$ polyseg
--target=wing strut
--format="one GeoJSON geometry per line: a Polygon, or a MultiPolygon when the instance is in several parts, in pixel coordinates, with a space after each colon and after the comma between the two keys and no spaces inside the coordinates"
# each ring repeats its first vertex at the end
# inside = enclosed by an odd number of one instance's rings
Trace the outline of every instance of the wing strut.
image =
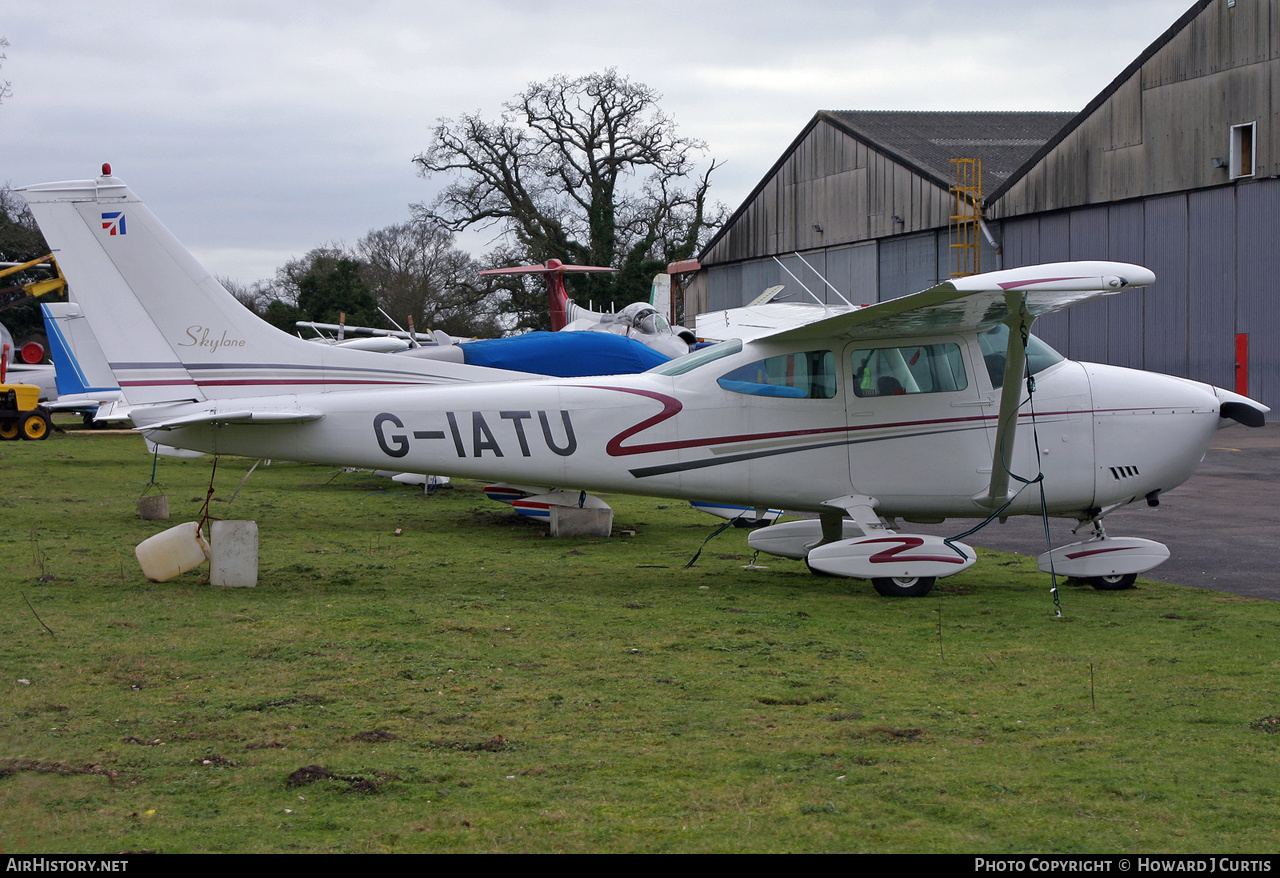
{"type": "Polygon", "coordinates": [[[1026,364],[1026,348],[1033,318],[1026,308],[1026,293],[1007,289],[1005,296],[1007,317],[1004,321],[1009,328],[1005,367],[993,455],[992,476],[985,505],[995,508],[1008,501],[1011,462],[1013,458],[1015,436],[1026,364]]]}

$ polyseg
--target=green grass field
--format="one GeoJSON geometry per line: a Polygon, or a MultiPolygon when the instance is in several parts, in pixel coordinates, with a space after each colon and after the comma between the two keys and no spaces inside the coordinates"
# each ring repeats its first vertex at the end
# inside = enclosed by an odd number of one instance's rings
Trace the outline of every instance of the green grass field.
{"type": "Polygon", "coordinates": [[[171,522],[142,522],[134,510],[153,469],[138,437],[80,432],[0,445],[0,600],[0,848],[4,853],[150,851],[1156,852],[1271,853],[1280,848],[1280,604],[1142,581],[1134,591],[1109,593],[1065,585],[1060,620],[1035,561],[992,553],[924,599],[880,599],[866,582],[812,577],[800,562],[769,558],[752,570],[744,531],[727,531],[709,543],[693,569],[682,569],[718,522],[678,502],[616,496],[613,539],[552,540],[466,483],[425,497],[366,474],[279,462],[259,467],[230,501],[252,461],[219,461],[213,515],[258,521],[261,539],[259,587],[221,590],[202,582],[207,566],[163,585],[146,582],[132,552],[138,541],[198,514],[212,462],[160,459],[157,479],[172,508],[171,522]]]}

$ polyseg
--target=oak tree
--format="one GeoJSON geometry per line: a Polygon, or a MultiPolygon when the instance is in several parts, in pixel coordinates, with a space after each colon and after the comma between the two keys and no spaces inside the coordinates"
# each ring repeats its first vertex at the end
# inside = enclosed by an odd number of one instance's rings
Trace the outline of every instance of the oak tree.
{"type": "Polygon", "coordinates": [[[453,178],[430,204],[418,205],[419,214],[452,230],[495,227],[509,238],[509,251],[521,261],[541,262],[554,257],[567,263],[609,266],[619,269],[616,275],[592,275],[576,280],[577,299],[621,305],[648,296],[651,277],[669,262],[690,257],[723,217],[723,207],[707,203],[710,178],[717,165],[713,159],[703,165],[706,143],[679,135],[674,122],[659,108],[659,94],[611,70],[574,78],[560,76],[532,85],[507,103],[501,117],[494,122],[477,113],[437,122],[430,147],[414,159],[423,175],[448,175],[453,178]]]}

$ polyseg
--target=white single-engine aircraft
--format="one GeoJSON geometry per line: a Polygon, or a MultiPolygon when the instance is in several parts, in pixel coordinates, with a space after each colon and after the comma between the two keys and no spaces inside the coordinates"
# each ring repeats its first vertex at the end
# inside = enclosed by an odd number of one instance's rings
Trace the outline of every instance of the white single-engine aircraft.
{"type": "Polygon", "coordinates": [[[1031,266],[948,281],[922,292],[754,338],[722,342],[636,375],[540,380],[500,370],[314,345],[269,327],[248,312],[189,254],[130,190],[106,169],[99,179],[41,184],[20,188],[91,323],[143,435],[168,445],[209,452],[433,473],[525,485],[554,485],[819,513],[819,517],[756,530],[749,543],[764,552],[804,559],[814,571],[870,579],[882,595],[925,595],[937,578],[973,565],[975,551],[955,540],[897,531],[894,522],[1041,513],[1073,518],[1093,526],[1092,538],[1042,555],[1040,566],[1108,588],[1122,587],[1169,556],[1163,544],[1106,535],[1103,516],[1138,499],[1151,502],[1192,475],[1218,428],[1234,421],[1260,426],[1267,408],[1241,395],[1185,379],[1065,359],[1028,333],[1036,316],[1154,282],[1153,272],[1136,265],[1092,261],[1031,266]],[[1033,491],[1021,487],[1039,473],[1043,478],[1033,491]]]}

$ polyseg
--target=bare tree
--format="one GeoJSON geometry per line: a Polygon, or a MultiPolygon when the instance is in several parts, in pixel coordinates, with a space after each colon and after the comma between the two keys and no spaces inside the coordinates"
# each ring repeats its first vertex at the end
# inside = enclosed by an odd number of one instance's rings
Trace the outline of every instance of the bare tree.
{"type": "Polygon", "coordinates": [[[276,298],[276,291],[271,282],[266,280],[260,280],[247,284],[235,280],[229,277],[218,276],[217,280],[233,297],[257,316],[262,317],[269,303],[276,298]]]}
{"type": "Polygon", "coordinates": [[[418,329],[441,329],[453,335],[491,335],[497,332],[495,313],[488,294],[475,283],[478,266],[469,255],[455,247],[452,232],[422,218],[368,232],[356,245],[356,254],[363,264],[367,284],[378,303],[393,319],[402,322],[411,316],[418,329]]]}
{"type": "MultiPolygon", "coordinates": [[[[11,83],[6,80],[0,80],[0,103],[12,95],[11,83]]],[[[7,48],[10,44],[6,37],[0,37],[0,49],[7,48]]],[[[6,60],[7,56],[2,52],[0,52],[0,61],[6,60]]]]}
{"type": "Polygon", "coordinates": [[[303,256],[293,258],[277,269],[275,281],[272,287],[274,298],[286,304],[297,304],[305,280],[314,274],[333,271],[341,260],[352,257],[344,245],[331,243],[313,249],[303,256]]]}
{"type": "Polygon", "coordinates": [[[579,286],[579,297],[623,303],[648,295],[650,276],[671,261],[690,257],[725,214],[719,204],[709,210],[707,197],[715,160],[699,171],[706,144],[677,134],[674,122],[660,110],[658,93],[611,70],[572,79],[562,76],[532,85],[507,104],[500,120],[494,123],[474,114],[437,122],[431,147],[414,159],[423,175],[450,174],[456,177],[430,205],[417,205],[420,214],[454,230],[495,226],[512,238],[520,259],[538,263],[554,257],[570,263],[614,266],[617,276],[592,275],[579,286]]]}
{"type": "Polygon", "coordinates": [[[0,261],[23,262],[48,253],[49,249],[24,199],[12,191],[10,184],[6,183],[0,187],[0,261]]]}
{"type": "MultiPolygon", "coordinates": [[[[0,187],[0,261],[21,263],[42,257],[51,251],[25,201],[7,183],[0,187]]],[[[11,298],[23,284],[48,278],[50,273],[41,269],[31,269],[6,276],[0,282],[0,292],[7,303],[0,318],[15,338],[45,341],[40,302],[66,301],[66,291],[46,294],[38,300],[34,298],[11,298]]]]}

